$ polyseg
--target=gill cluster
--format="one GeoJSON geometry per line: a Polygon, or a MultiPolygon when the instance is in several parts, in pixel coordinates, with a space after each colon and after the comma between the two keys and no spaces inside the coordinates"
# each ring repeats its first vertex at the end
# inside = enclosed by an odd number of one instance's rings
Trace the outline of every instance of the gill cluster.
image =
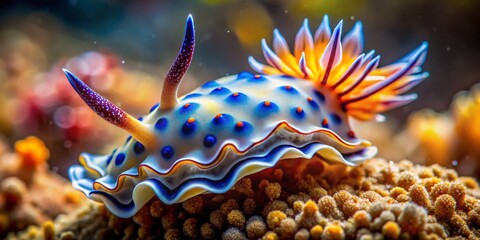
{"type": "Polygon", "coordinates": [[[395,63],[378,68],[380,56],[376,56],[373,50],[367,53],[363,53],[363,35],[361,22],[357,22],[351,31],[341,39],[343,20],[331,32],[328,17],[326,15],[313,36],[311,35],[307,18],[296,35],[293,55],[291,52],[286,41],[277,29],[274,30],[273,45],[273,51],[263,38],[262,43],[263,53],[268,65],[261,64],[250,56],[249,60],[251,67],[260,73],[278,75],[287,75],[306,80],[312,81],[317,89],[328,89],[337,95],[340,103],[340,108],[350,116],[363,120],[381,117],[380,113],[396,107],[404,105],[416,99],[416,94],[399,95],[415,86],[428,77],[428,73],[422,72],[420,67],[425,59],[428,45],[425,41],[415,50],[395,63]]]}

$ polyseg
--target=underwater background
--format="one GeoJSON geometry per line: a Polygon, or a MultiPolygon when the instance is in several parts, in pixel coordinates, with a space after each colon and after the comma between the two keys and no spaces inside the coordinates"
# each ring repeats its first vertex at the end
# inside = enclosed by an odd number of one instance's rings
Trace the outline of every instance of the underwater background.
{"type": "MultiPolygon", "coordinates": [[[[235,239],[244,231],[248,238],[281,239],[288,239],[308,228],[310,238],[339,239],[353,237],[347,221],[359,225],[366,224],[364,218],[371,218],[370,231],[395,239],[402,236],[397,228],[409,229],[409,234],[437,234],[440,238],[457,235],[473,239],[480,236],[480,196],[478,184],[480,176],[480,55],[480,0],[411,0],[393,1],[371,0],[236,0],[106,1],[84,0],[49,1],[7,1],[0,1],[0,171],[0,238],[36,225],[40,237],[59,236],[66,231],[76,233],[85,226],[66,225],[84,216],[85,212],[67,215],[80,206],[95,210],[86,218],[102,222],[106,236],[141,238],[145,234],[154,232],[150,223],[161,218],[163,228],[177,224],[171,218],[181,212],[179,219],[191,221],[177,235],[190,238],[220,236],[224,239],[235,239]],[[180,46],[188,13],[195,18],[196,50],[192,63],[179,89],[180,96],[208,81],[245,71],[253,72],[247,61],[248,56],[262,59],[261,38],[271,42],[274,28],[278,28],[291,45],[304,19],[309,18],[310,29],[315,29],[327,13],[332,25],[343,19],[344,29],[351,29],[357,21],[362,21],[365,40],[365,49],[374,49],[381,57],[381,65],[393,62],[425,41],[429,44],[427,58],[422,68],[431,75],[413,90],[419,98],[408,105],[386,112],[386,122],[353,122],[359,136],[372,142],[379,150],[378,158],[352,171],[324,164],[314,173],[308,171],[309,163],[303,163],[299,173],[322,175],[326,181],[307,177],[289,185],[282,185],[282,178],[295,177],[281,171],[282,165],[238,183],[234,195],[198,197],[172,210],[159,207],[159,202],[151,201],[139,215],[127,220],[120,219],[91,203],[72,187],[67,178],[68,167],[77,163],[80,152],[105,154],[122,143],[128,135],[102,120],[85,105],[66,80],[62,68],[70,69],[91,87],[134,116],[142,116],[160,99],[161,85],[180,46]],[[429,222],[438,221],[444,231],[437,226],[422,227],[427,221],[411,225],[403,218],[423,214],[429,222]],[[353,190],[360,191],[357,195],[372,202],[367,204],[354,197],[355,207],[345,210],[340,202],[346,202],[353,190]],[[418,205],[376,206],[372,203],[382,197],[402,203],[413,202],[418,205]],[[261,191],[265,200],[258,201],[259,220],[251,206],[253,191],[261,191]],[[215,212],[207,225],[201,223],[198,212],[215,212]],[[342,221],[343,235],[329,222],[342,221]],[[123,228],[136,232],[130,235],[110,230],[123,228]],[[359,176],[371,178],[363,184],[353,180],[359,176]],[[248,231],[248,223],[265,228],[263,232],[253,227],[248,231]],[[48,198],[53,193],[62,194],[60,199],[48,198]],[[383,208],[387,213],[381,218],[377,208],[383,208]],[[313,218],[322,224],[304,224],[313,218]],[[61,214],[67,214],[66,218],[51,222],[61,214]],[[286,220],[280,228],[282,220],[294,218],[296,225],[286,220]],[[286,195],[297,190],[308,194],[286,195]],[[452,198],[458,214],[452,213],[452,198]],[[40,190],[53,185],[47,193],[40,190]],[[337,212],[324,212],[331,207],[337,212]],[[327,171],[331,167],[338,176],[327,171]],[[424,214],[419,206],[429,210],[424,214]],[[421,183],[412,187],[419,178],[421,183]]],[[[175,231],[160,234],[167,239],[175,239],[175,231]]]]}

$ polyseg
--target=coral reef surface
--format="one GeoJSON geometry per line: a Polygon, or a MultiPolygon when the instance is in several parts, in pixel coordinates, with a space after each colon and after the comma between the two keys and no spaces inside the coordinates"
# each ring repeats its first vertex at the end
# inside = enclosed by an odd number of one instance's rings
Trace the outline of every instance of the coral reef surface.
{"type": "Polygon", "coordinates": [[[79,207],[86,204],[86,198],[72,187],[68,181],[49,170],[46,162],[49,156],[49,151],[41,140],[35,137],[28,137],[15,143],[15,153],[9,152],[4,144],[1,148],[0,154],[0,238],[5,236],[10,232],[14,232],[22,230],[26,228],[30,225],[40,225],[46,221],[52,220],[60,214],[70,212],[79,207]]]}
{"type": "Polygon", "coordinates": [[[413,239],[478,239],[480,235],[480,189],[476,180],[470,177],[461,177],[453,170],[436,165],[429,166],[415,165],[407,159],[396,163],[380,159],[369,160],[354,168],[338,165],[329,165],[315,159],[310,160],[295,159],[282,161],[276,166],[240,180],[233,189],[222,195],[206,194],[195,197],[181,204],[165,205],[157,199],[153,199],[132,218],[124,219],[114,216],[101,205],[93,203],[72,213],[44,223],[42,227],[32,227],[18,235],[10,235],[8,239],[227,239],[413,239]]]}

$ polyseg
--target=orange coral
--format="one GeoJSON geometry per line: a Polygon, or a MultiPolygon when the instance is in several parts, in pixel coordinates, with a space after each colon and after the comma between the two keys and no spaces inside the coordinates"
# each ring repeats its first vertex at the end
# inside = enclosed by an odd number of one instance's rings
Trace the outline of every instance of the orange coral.
{"type": "Polygon", "coordinates": [[[398,239],[399,236],[401,232],[401,230],[397,223],[392,221],[388,221],[390,222],[385,223],[382,228],[382,234],[388,239],[398,239]]]}
{"type": "Polygon", "coordinates": [[[278,183],[269,183],[265,188],[265,192],[267,196],[270,200],[276,199],[276,198],[280,197],[281,191],[281,185],[278,183]]]}
{"type": "Polygon", "coordinates": [[[443,194],[437,198],[434,205],[435,210],[434,208],[435,215],[439,218],[449,220],[453,215],[455,213],[455,209],[456,203],[453,197],[449,195],[445,194],[443,194]]]}
{"type": "Polygon", "coordinates": [[[287,217],[285,213],[281,211],[277,210],[270,212],[267,217],[267,223],[269,227],[269,228],[274,229],[280,225],[281,221],[287,217]]]}
{"type": "Polygon", "coordinates": [[[336,224],[330,224],[332,225],[327,225],[324,230],[322,236],[323,239],[332,240],[334,240],[339,239],[337,240],[343,239],[345,238],[345,234],[343,228],[336,224]]]}
{"type": "Polygon", "coordinates": [[[43,166],[49,157],[50,153],[48,149],[45,145],[43,141],[38,138],[33,136],[30,136],[22,140],[18,140],[14,146],[16,152],[22,160],[22,165],[27,168],[34,168],[38,166],[43,166]]]}
{"type": "Polygon", "coordinates": [[[323,227],[321,225],[317,225],[313,227],[310,230],[310,236],[314,239],[320,239],[323,232],[323,227]]]}
{"type": "Polygon", "coordinates": [[[431,205],[427,190],[426,189],[424,186],[418,184],[414,184],[410,189],[409,194],[411,200],[417,204],[428,209],[432,206],[431,205]]]}

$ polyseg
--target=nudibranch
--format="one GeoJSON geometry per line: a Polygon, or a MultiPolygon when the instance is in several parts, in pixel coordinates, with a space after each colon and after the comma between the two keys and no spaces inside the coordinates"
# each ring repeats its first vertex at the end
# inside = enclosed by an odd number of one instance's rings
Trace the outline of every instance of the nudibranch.
{"type": "Polygon", "coordinates": [[[192,59],[195,44],[193,18],[189,16],[186,23],[186,30],[183,44],[164,82],[160,103],[152,107],[146,116],[136,119],[91,89],[68,70],[64,70],[69,81],[75,90],[91,109],[107,121],[125,130],[131,135],[124,144],[107,155],[94,155],[83,153],[79,158],[80,164],[70,167],[69,174],[74,186],[92,199],[103,202],[118,217],[130,217],[155,195],[165,204],[174,204],[203,193],[224,193],[243,177],[273,166],[280,160],[296,158],[310,159],[315,155],[323,160],[354,166],[374,156],[378,150],[369,142],[357,137],[349,125],[349,117],[365,120],[378,117],[381,112],[408,103],[416,98],[415,94],[401,95],[427,77],[427,73],[422,73],[420,67],[425,60],[427,44],[423,43],[414,51],[391,65],[378,68],[379,58],[373,52],[363,53],[362,23],[356,23],[352,31],[341,38],[342,21],[331,31],[326,15],[313,37],[306,20],[296,36],[293,55],[279,31],[274,30],[273,51],[262,41],[263,52],[268,65],[262,64],[250,57],[249,62],[257,74],[245,72],[206,82],[202,86],[177,99],[177,89],[192,59]]]}

